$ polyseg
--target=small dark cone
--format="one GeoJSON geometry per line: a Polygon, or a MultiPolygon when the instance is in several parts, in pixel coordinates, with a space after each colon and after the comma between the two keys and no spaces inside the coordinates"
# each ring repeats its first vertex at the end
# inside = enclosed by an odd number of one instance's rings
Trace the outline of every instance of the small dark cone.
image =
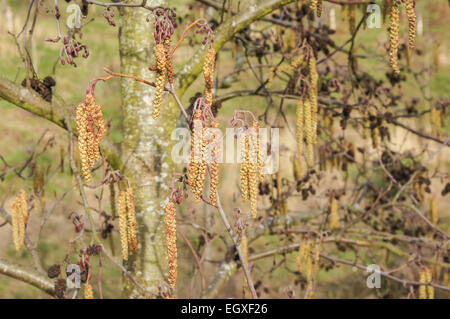
{"type": "Polygon", "coordinates": [[[67,282],[63,279],[58,279],[55,283],[55,293],[58,298],[64,298],[66,289],[67,288],[66,283],[67,282]]]}
{"type": "Polygon", "coordinates": [[[61,268],[59,264],[53,264],[48,270],[48,277],[53,279],[59,276],[61,272],[61,268]]]}

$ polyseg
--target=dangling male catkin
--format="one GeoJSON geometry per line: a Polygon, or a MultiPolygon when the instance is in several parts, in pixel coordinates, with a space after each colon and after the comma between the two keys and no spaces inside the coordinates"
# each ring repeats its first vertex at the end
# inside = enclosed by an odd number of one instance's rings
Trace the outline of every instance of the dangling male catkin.
{"type": "Polygon", "coordinates": [[[26,226],[28,218],[28,212],[27,199],[25,191],[22,188],[14,199],[12,205],[12,217],[11,215],[12,220],[13,238],[14,243],[17,251],[24,245],[25,241],[25,234],[26,226]]]}
{"type": "Polygon", "coordinates": [[[430,221],[435,225],[437,225],[439,216],[438,213],[438,203],[437,198],[436,196],[432,196],[429,200],[430,217],[430,221]]]}
{"type": "Polygon", "coordinates": [[[87,299],[94,299],[93,290],[92,286],[88,283],[87,282],[84,286],[84,298],[87,299]]]}
{"type": "Polygon", "coordinates": [[[133,188],[129,187],[126,192],[127,219],[128,246],[130,253],[138,251],[137,225],[135,212],[134,197],[134,193],[133,188]]]}
{"type": "Polygon", "coordinates": [[[250,153],[249,151],[250,160],[248,164],[248,182],[249,192],[250,208],[250,212],[253,218],[256,218],[257,214],[257,206],[258,184],[258,165],[257,156],[258,158],[257,149],[257,143],[255,135],[253,131],[250,138],[251,144],[249,147],[250,153]]]}
{"type": "Polygon", "coordinates": [[[317,70],[316,59],[313,53],[309,60],[309,71],[311,87],[309,93],[309,98],[311,106],[312,131],[313,137],[313,141],[314,145],[317,145],[317,133],[318,111],[318,86],[319,78],[317,70]]]}
{"type": "Polygon", "coordinates": [[[214,48],[211,47],[208,51],[206,55],[203,67],[203,71],[205,82],[205,95],[206,103],[210,108],[212,105],[213,96],[214,80],[214,75],[215,57],[216,53],[214,48]]]}
{"type": "Polygon", "coordinates": [[[335,196],[331,196],[330,201],[330,205],[329,224],[329,228],[332,229],[336,229],[340,228],[340,218],[338,212],[338,204],[336,199],[335,196]]]}
{"type": "Polygon", "coordinates": [[[410,50],[414,49],[415,45],[416,31],[416,25],[417,23],[416,18],[415,5],[415,1],[413,0],[407,0],[405,1],[406,7],[406,11],[408,19],[409,24],[407,25],[409,26],[408,31],[408,46],[410,50]]]}
{"type": "Polygon", "coordinates": [[[128,260],[129,252],[128,243],[127,220],[127,194],[124,190],[119,193],[118,200],[118,204],[119,226],[119,230],[121,242],[122,254],[123,260],[128,260]]]}
{"type": "Polygon", "coordinates": [[[242,200],[244,201],[248,199],[249,199],[249,167],[250,157],[249,150],[250,144],[248,135],[246,135],[242,138],[241,136],[241,153],[244,152],[244,157],[243,161],[240,166],[240,185],[242,200]]]}
{"type": "Polygon", "coordinates": [[[76,113],[76,121],[78,133],[78,145],[81,163],[81,174],[86,182],[91,182],[91,170],[100,158],[99,145],[101,140],[106,133],[105,123],[102,111],[101,106],[97,104],[95,98],[92,94],[88,94],[82,102],[77,106],[76,113]]]}
{"type": "MultiPolygon", "coordinates": [[[[219,151],[218,138],[215,134],[213,134],[211,144],[212,142],[212,148],[211,153],[212,159],[210,171],[210,198],[211,204],[215,206],[217,203],[217,191],[219,180],[219,164],[217,156],[219,155],[219,151]]],[[[218,128],[218,122],[214,121],[210,124],[212,128],[218,128]]]]}
{"type": "Polygon", "coordinates": [[[176,213],[175,204],[171,201],[169,201],[165,209],[166,238],[168,258],[169,268],[169,284],[173,290],[174,286],[175,288],[177,277],[177,247],[176,240],[177,242],[176,233],[176,213]]]}
{"type": "Polygon", "coordinates": [[[254,132],[255,136],[256,150],[257,177],[259,182],[263,182],[263,166],[264,168],[263,160],[263,156],[261,147],[260,142],[260,126],[258,121],[253,121],[252,127],[253,127],[254,132]]]}
{"type": "Polygon", "coordinates": [[[196,184],[198,169],[201,159],[202,127],[201,120],[202,114],[201,110],[197,110],[194,115],[194,121],[193,130],[191,134],[191,152],[188,179],[189,184],[192,188],[192,192],[195,194],[197,193],[196,184]]]}
{"type": "Polygon", "coordinates": [[[390,40],[390,53],[389,51],[390,59],[390,63],[392,68],[396,74],[400,74],[400,70],[398,64],[398,57],[399,35],[399,24],[400,20],[399,5],[398,0],[394,0],[394,2],[391,7],[390,18],[389,34],[390,40]]]}
{"type": "Polygon", "coordinates": [[[153,108],[152,113],[153,119],[157,119],[159,117],[164,91],[166,76],[167,69],[166,68],[166,52],[164,44],[157,44],[155,48],[156,64],[156,69],[155,94],[153,104],[153,108]]]}
{"type": "Polygon", "coordinates": [[[296,123],[297,143],[297,150],[298,156],[301,156],[303,152],[303,148],[304,130],[304,104],[302,99],[300,99],[297,105],[296,112],[296,123]]]}
{"type": "Polygon", "coordinates": [[[305,113],[304,112],[305,126],[306,137],[307,147],[307,163],[309,167],[315,166],[314,165],[314,136],[313,132],[312,113],[312,109],[310,100],[306,99],[304,103],[304,107],[305,113]]]}

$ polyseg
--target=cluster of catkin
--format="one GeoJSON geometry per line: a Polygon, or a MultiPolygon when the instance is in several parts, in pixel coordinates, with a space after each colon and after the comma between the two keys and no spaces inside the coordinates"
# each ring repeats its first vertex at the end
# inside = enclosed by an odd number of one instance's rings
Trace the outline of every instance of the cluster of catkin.
{"type": "MultiPolygon", "coordinates": [[[[422,299],[434,299],[434,289],[435,288],[430,285],[420,285],[419,290],[419,298],[422,299]]],[[[420,272],[420,283],[423,283],[428,284],[432,282],[432,275],[431,271],[428,267],[424,267],[420,272]]]]}
{"type": "Polygon", "coordinates": [[[173,201],[169,201],[165,208],[166,239],[168,256],[169,272],[169,284],[173,290],[176,284],[177,274],[177,248],[176,225],[176,212],[175,205],[173,201]]]}
{"type": "MultiPolygon", "coordinates": [[[[402,1],[398,0],[394,0],[394,1],[391,7],[390,16],[389,36],[390,40],[390,62],[391,66],[395,73],[399,74],[400,70],[398,64],[398,53],[399,39],[400,17],[400,6],[402,1]]],[[[415,46],[416,28],[415,0],[403,0],[406,4],[406,11],[408,19],[408,50],[412,50],[415,46]]]]}
{"type": "Polygon", "coordinates": [[[96,162],[100,159],[99,144],[106,132],[105,123],[102,112],[101,106],[96,103],[96,99],[92,94],[88,94],[82,102],[77,106],[76,113],[76,122],[78,133],[78,140],[79,154],[81,162],[81,172],[84,179],[87,183],[91,181],[91,170],[94,166],[96,162]]]}
{"type": "Polygon", "coordinates": [[[262,157],[260,145],[260,127],[258,121],[253,121],[252,128],[249,134],[244,134],[241,138],[241,155],[244,150],[244,157],[240,167],[240,182],[241,194],[243,201],[250,200],[250,213],[254,219],[257,215],[257,206],[258,186],[258,182],[262,181],[263,177],[262,172],[262,157]]]}
{"type": "Polygon", "coordinates": [[[20,250],[20,248],[24,245],[25,241],[25,234],[26,226],[28,219],[28,214],[27,197],[25,192],[22,188],[14,199],[12,205],[12,221],[13,239],[15,246],[16,250],[20,250]]]}
{"type": "Polygon", "coordinates": [[[216,53],[215,48],[211,47],[206,54],[205,61],[203,67],[203,71],[205,82],[205,94],[206,104],[210,107],[212,106],[213,96],[214,81],[215,59],[216,53]]]}
{"type": "Polygon", "coordinates": [[[297,149],[300,156],[303,152],[303,139],[306,134],[307,154],[307,163],[311,168],[314,164],[314,146],[317,145],[317,134],[318,112],[318,92],[319,78],[317,70],[315,55],[313,53],[308,61],[310,82],[310,90],[306,99],[300,99],[297,105],[296,114],[297,149]]]}
{"type": "Polygon", "coordinates": [[[308,298],[312,298],[314,289],[314,279],[319,269],[320,253],[320,243],[307,241],[303,241],[299,247],[298,254],[296,258],[296,263],[299,271],[306,279],[308,283],[308,298]],[[313,257],[310,256],[313,255],[313,257]]]}
{"type": "Polygon", "coordinates": [[[120,233],[122,252],[123,260],[128,260],[128,257],[134,252],[138,251],[137,225],[136,220],[134,201],[134,193],[132,188],[128,187],[126,191],[120,191],[118,198],[119,231],[120,233]]]}
{"type": "Polygon", "coordinates": [[[334,195],[333,194],[330,198],[330,207],[329,222],[328,224],[330,229],[336,229],[340,228],[340,218],[338,212],[338,203],[334,195]]]}

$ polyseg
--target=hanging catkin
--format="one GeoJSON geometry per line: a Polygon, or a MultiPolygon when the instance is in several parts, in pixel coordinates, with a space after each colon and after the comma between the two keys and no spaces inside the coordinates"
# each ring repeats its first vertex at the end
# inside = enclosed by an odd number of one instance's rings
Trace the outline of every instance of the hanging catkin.
{"type": "Polygon", "coordinates": [[[202,114],[201,110],[197,110],[194,115],[194,123],[193,130],[191,133],[191,151],[189,171],[188,178],[189,185],[190,185],[194,194],[197,194],[196,184],[198,169],[201,159],[201,149],[202,127],[201,120],[202,114]]]}
{"type": "MultiPolygon", "coordinates": [[[[218,137],[213,133],[211,141],[212,147],[211,153],[212,159],[210,171],[210,198],[211,204],[215,206],[217,203],[217,189],[219,181],[219,164],[218,160],[219,150],[219,144],[218,137]]],[[[213,129],[218,128],[219,122],[214,121],[210,124],[213,129]]]]}
{"type": "Polygon", "coordinates": [[[438,213],[438,203],[437,198],[436,196],[432,196],[429,200],[430,217],[430,221],[435,225],[437,225],[439,216],[438,213]]]}
{"type": "Polygon", "coordinates": [[[128,260],[129,253],[128,244],[127,220],[127,194],[124,190],[119,193],[118,200],[118,204],[119,226],[119,230],[121,242],[123,260],[128,260]]]}
{"type": "Polygon", "coordinates": [[[317,10],[318,2],[320,0],[311,0],[310,3],[310,8],[312,12],[313,10],[313,12],[317,10]]]}
{"type": "Polygon", "coordinates": [[[329,228],[332,229],[336,229],[340,228],[340,218],[338,212],[338,203],[334,195],[330,197],[330,205],[329,224],[329,228]]]}
{"type": "Polygon", "coordinates": [[[88,94],[82,102],[77,106],[76,113],[76,120],[78,135],[78,145],[81,163],[81,174],[86,182],[91,182],[91,170],[100,158],[99,144],[106,132],[105,124],[101,107],[97,104],[93,94],[88,94]]]}
{"type": "Polygon", "coordinates": [[[304,128],[304,105],[303,100],[301,97],[297,105],[296,112],[296,123],[297,143],[297,152],[298,156],[301,156],[303,152],[303,148],[304,128]]]}
{"type": "Polygon", "coordinates": [[[306,134],[307,150],[307,163],[310,168],[314,165],[314,137],[313,132],[312,113],[312,109],[311,105],[310,100],[305,100],[304,105],[304,110],[305,130],[306,134]]]}
{"type": "Polygon", "coordinates": [[[134,192],[131,187],[127,189],[126,194],[127,217],[127,222],[128,242],[128,246],[130,253],[138,251],[137,225],[135,212],[134,199],[134,192]]]}
{"type": "Polygon", "coordinates": [[[261,147],[260,142],[260,126],[258,122],[259,121],[253,121],[252,125],[254,130],[255,135],[256,153],[256,157],[257,165],[256,170],[257,168],[257,177],[259,182],[263,182],[263,165],[264,167],[263,160],[263,156],[261,147]]]}
{"type": "Polygon", "coordinates": [[[411,50],[415,47],[416,27],[416,22],[415,1],[413,0],[406,0],[406,11],[408,19],[409,24],[408,33],[408,45],[411,50]]]}
{"type": "Polygon", "coordinates": [[[398,64],[398,56],[399,34],[399,20],[400,22],[399,5],[398,0],[394,0],[394,2],[391,7],[390,18],[389,34],[390,40],[390,53],[389,51],[390,58],[390,62],[391,66],[395,73],[399,74],[400,70],[398,64]]]}
{"type": "Polygon", "coordinates": [[[244,135],[246,136],[241,137],[241,153],[244,152],[244,156],[243,161],[240,166],[240,185],[242,200],[244,201],[248,199],[249,199],[249,160],[250,162],[249,155],[250,157],[249,150],[250,144],[248,135],[244,135]]]}
{"type": "Polygon", "coordinates": [[[316,13],[317,17],[321,17],[323,9],[323,5],[322,0],[317,0],[317,4],[316,13]]]}
{"type": "Polygon", "coordinates": [[[26,226],[28,218],[28,212],[27,199],[25,191],[22,188],[14,199],[12,205],[12,217],[11,215],[12,220],[13,238],[14,243],[17,251],[24,245],[25,241],[25,234],[26,226]]]}
{"type": "Polygon", "coordinates": [[[257,206],[258,184],[259,175],[258,172],[258,159],[257,146],[256,135],[253,131],[249,139],[251,143],[249,146],[249,154],[250,160],[248,164],[248,182],[249,192],[250,208],[250,212],[253,218],[256,218],[257,214],[257,206]]]}
{"type": "Polygon", "coordinates": [[[439,109],[434,106],[431,109],[431,121],[432,135],[437,138],[441,140],[442,134],[441,121],[441,114],[440,109],[439,109]]]}
{"type": "Polygon", "coordinates": [[[214,48],[211,47],[206,54],[206,55],[203,67],[203,71],[205,82],[205,95],[206,103],[210,108],[212,105],[213,96],[214,80],[214,73],[215,57],[216,53],[214,48]]]}
{"type": "Polygon", "coordinates": [[[171,201],[169,201],[165,209],[166,238],[168,258],[169,270],[169,285],[173,288],[175,287],[177,278],[177,247],[176,240],[177,242],[176,233],[176,213],[175,204],[171,201]]]}
{"type": "Polygon", "coordinates": [[[313,53],[309,60],[309,72],[311,87],[309,93],[309,98],[311,106],[312,131],[313,137],[313,141],[314,145],[317,145],[317,133],[318,111],[318,87],[319,77],[317,71],[316,59],[313,53]]]}
{"type": "MultiPolygon", "coordinates": [[[[434,299],[434,289],[435,288],[430,285],[420,285],[419,288],[419,298],[422,299],[434,299]]],[[[423,283],[428,284],[432,282],[432,276],[431,271],[428,267],[424,267],[420,272],[420,283],[423,283]]]]}
{"type": "Polygon", "coordinates": [[[94,299],[93,290],[92,286],[88,283],[87,282],[84,286],[84,298],[87,299],[94,299]]]}
{"type": "Polygon", "coordinates": [[[155,49],[156,63],[156,69],[155,94],[153,104],[153,108],[152,113],[153,119],[157,119],[159,117],[164,91],[166,76],[167,69],[166,68],[166,50],[164,44],[161,43],[156,45],[155,49]]]}
{"type": "Polygon", "coordinates": [[[203,127],[201,131],[202,136],[201,137],[201,159],[199,164],[197,167],[197,174],[195,182],[195,194],[194,198],[195,202],[199,202],[202,198],[204,182],[206,178],[207,173],[208,161],[208,147],[209,143],[208,139],[207,128],[203,127]]]}

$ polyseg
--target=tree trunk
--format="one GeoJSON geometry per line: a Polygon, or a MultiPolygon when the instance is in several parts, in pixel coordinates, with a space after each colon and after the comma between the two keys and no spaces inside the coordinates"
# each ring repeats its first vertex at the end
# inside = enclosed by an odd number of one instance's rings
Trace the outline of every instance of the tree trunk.
{"type": "MultiPolygon", "coordinates": [[[[176,126],[177,117],[179,113],[177,108],[169,101],[172,97],[166,96],[161,109],[161,116],[155,121],[152,117],[152,105],[154,94],[154,88],[130,79],[122,79],[121,93],[122,97],[124,138],[122,148],[123,153],[124,173],[130,180],[135,193],[135,202],[139,228],[140,244],[140,250],[136,257],[133,273],[138,281],[147,289],[156,292],[160,283],[167,278],[167,260],[165,239],[164,208],[169,192],[170,182],[174,166],[171,160],[171,147],[170,134],[176,126]]],[[[135,75],[150,81],[154,81],[154,74],[147,69],[154,63],[154,50],[153,23],[146,22],[146,17],[152,13],[141,8],[121,8],[119,37],[121,65],[121,73],[135,75]]],[[[124,279],[123,297],[130,298],[140,297],[139,290],[132,283],[124,279]]],[[[168,5],[166,0],[153,0],[151,6],[168,5]]],[[[133,0],[134,3],[141,3],[141,0],[133,0]]],[[[135,262],[130,259],[129,264],[135,262]]]]}

